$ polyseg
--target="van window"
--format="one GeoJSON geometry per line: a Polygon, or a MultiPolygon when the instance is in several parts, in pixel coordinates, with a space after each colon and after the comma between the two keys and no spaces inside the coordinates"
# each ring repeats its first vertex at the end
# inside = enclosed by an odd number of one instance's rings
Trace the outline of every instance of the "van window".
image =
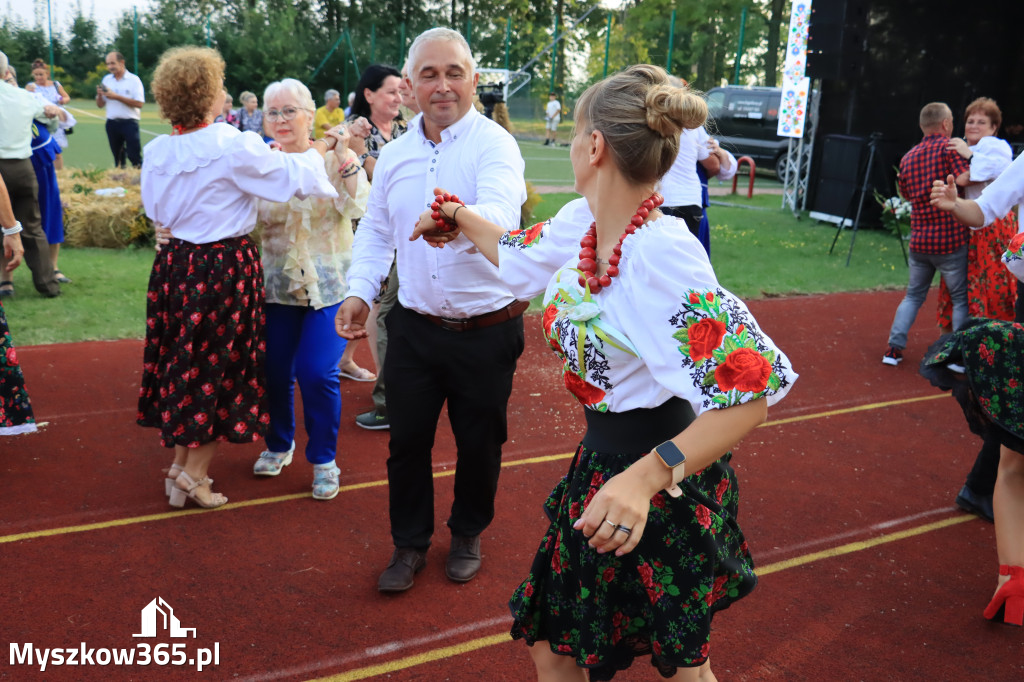
{"type": "Polygon", "coordinates": [[[719,116],[724,105],[725,95],[724,91],[713,91],[708,94],[707,99],[707,105],[709,110],[709,114],[713,117],[717,117],[719,116]]]}

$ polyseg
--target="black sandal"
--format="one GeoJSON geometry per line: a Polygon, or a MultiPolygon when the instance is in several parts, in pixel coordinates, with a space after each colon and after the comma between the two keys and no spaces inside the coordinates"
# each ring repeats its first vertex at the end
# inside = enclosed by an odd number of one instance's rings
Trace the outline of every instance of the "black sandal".
{"type": "Polygon", "coordinates": [[[70,283],[73,281],[58,269],[54,269],[54,278],[56,282],[63,284],[70,283]]]}
{"type": "Polygon", "coordinates": [[[0,281],[0,299],[14,296],[15,293],[13,283],[12,281],[0,281]]]}

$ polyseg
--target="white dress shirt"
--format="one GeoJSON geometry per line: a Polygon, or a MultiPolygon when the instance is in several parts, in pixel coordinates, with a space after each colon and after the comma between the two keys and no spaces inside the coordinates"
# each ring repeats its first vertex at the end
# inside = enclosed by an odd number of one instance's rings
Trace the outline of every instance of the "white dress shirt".
{"type": "MultiPolygon", "coordinates": [[[[144,87],[140,78],[132,73],[125,71],[121,79],[116,79],[111,73],[104,76],[101,83],[114,93],[138,101],[145,101],[144,87]]],[[[141,115],[141,108],[131,107],[122,102],[107,98],[105,106],[107,119],[130,119],[139,120],[141,115]]]]}
{"type": "Polygon", "coordinates": [[[207,127],[184,135],[161,135],[145,145],[141,179],[141,194],[146,213],[154,222],[171,230],[173,237],[200,244],[246,235],[252,231],[256,223],[258,198],[276,202],[286,202],[295,195],[300,199],[310,196],[333,198],[339,196],[327,177],[323,158],[313,148],[301,154],[290,154],[272,150],[257,134],[243,133],[227,123],[215,123],[207,127]]]}
{"type": "Polygon", "coordinates": [[[696,129],[684,129],[680,137],[678,154],[674,163],[661,180],[660,191],[665,200],[663,204],[667,207],[688,206],[702,206],[701,184],[696,169],[696,163],[707,158],[710,153],[707,147],[709,136],[703,127],[696,129]]]}
{"type": "Polygon", "coordinates": [[[383,147],[375,168],[366,214],[361,220],[355,235],[352,265],[348,274],[350,294],[371,305],[388,273],[397,248],[400,305],[416,312],[450,318],[468,318],[498,310],[515,300],[495,268],[463,234],[443,248],[432,248],[422,240],[408,241],[419,216],[434,201],[433,188],[439,187],[458,196],[471,210],[506,229],[518,228],[526,190],[524,178],[525,164],[514,138],[500,126],[471,108],[465,116],[441,132],[441,142],[436,145],[423,135],[421,113],[410,121],[407,133],[383,147]]]}
{"type": "Polygon", "coordinates": [[[1014,205],[1024,203],[1024,155],[1020,155],[990,184],[985,188],[980,197],[976,200],[983,213],[986,227],[997,219],[1005,216],[1014,205]]]}
{"type": "Polygon", "coordinates": [[[0,81],[0,159],[18,160],[31,158],[32,153],[31,148],[32,136],[31,127],[33,119],[44,117],[44,101],[29,92],[0,81]]]}

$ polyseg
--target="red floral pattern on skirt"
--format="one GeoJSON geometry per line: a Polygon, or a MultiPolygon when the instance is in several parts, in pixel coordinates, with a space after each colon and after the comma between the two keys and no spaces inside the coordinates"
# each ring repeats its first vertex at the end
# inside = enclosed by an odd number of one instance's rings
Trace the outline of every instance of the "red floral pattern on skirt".
{"type": "MultiPolygon", "coordinates": [[[[1016,296],[1016,278],[1006,268],[1001,259],[1006,247],[1018,232],[1018,221],[1015,209],[988,227],[971,231],[968,249],[968,309],[971,317],[1013,321],[1016,296]]],[[[940,328],[947,329],[952,327],[952,304],[946,284],[943,280],[940,286],[937,315],[937,321],[940,328]]]]}
{"type": "Polygon", "coordinates": [[[28,392],[25,387],[23,374],[17,359],[17,355],[8,326],[3,307],[0,303],[0,428],[6,429],[34,423],[34,419],[28,392]]]}
{"type": "Polygon", "coordinates": [[[252,239],[242,237],[199,245],[177,240],[162,249],[155,261],[149,282],[143,371],[136,422],[161,430],[161,444],[167,447],[179,445],[194,448],[214,441],[253,442],[263,438],[270,419],[266,404],[263,366],[265,359],[265,324],[263,274],[260,255],[252,239]]]}

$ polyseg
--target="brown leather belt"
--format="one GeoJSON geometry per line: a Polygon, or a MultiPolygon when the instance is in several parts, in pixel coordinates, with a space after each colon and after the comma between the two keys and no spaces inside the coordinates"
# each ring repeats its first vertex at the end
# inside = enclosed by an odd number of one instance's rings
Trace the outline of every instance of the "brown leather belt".
{"type": "Polygon", "coordinates": [[[468,318],[447,318],[419,313],[422,317],[447,330],[459,332],[483,328],[513,319],[523,314],[529,305],[529,301],[514,301],[505,307],[496,311],[468,318]]]}

